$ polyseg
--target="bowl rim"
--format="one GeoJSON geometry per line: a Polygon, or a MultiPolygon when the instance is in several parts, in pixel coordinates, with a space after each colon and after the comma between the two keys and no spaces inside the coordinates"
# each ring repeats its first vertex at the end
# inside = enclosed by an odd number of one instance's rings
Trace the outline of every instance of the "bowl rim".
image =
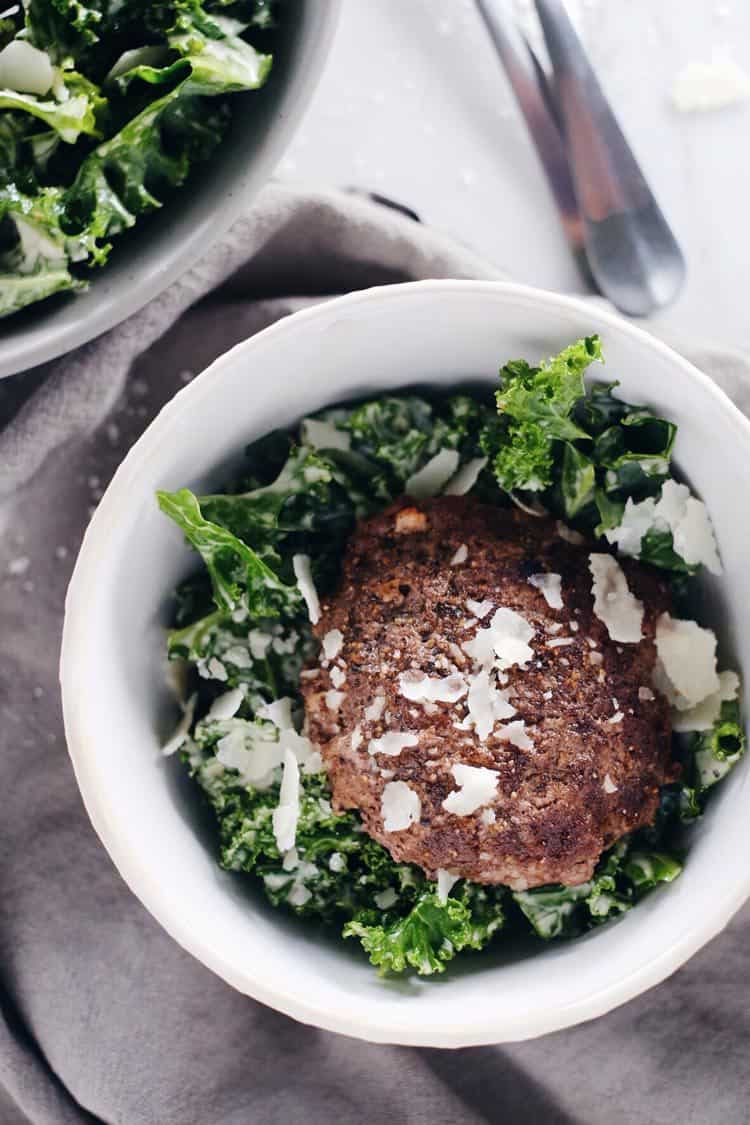
{"type": "Polygon", "coordinates": [[[440,279],[374,287],[329,300],[285,317],[222,354],[162,408],[121,462],[87,528],[67,592],[60,662],[60,680],[67,747],[84,804],[100,840],[128,887],[168,933],[181,946],[238,991],[305,1024],[372,1042],[446,1048],[518,1042],[572,1026],[602,1015],[663,981],[725,927],[750,895],[750,869],[708,914],[702,911],[691,926],[625,977],[603,985],[594,992],[564,1005],[535,1013],[503,1012],[478,1024],[476,1018],[450,1030],[434,1027],[415,1028],[395,1015],[383,1019],[320,1002],[310,1003],[304,997],[269,982],[249,964],[241,970],[192,935],[178,910],[163,904],[159,884],[129,850],[118,829],[118,817],[96,789],[89,765],[96,755],[96,746],[87,742],[83,733],[85,701],[76,690],[79,645],[86,628],[88,592],[100,558],[107,553],[107,533],[121,503],[127,504],[131,479],[163,444],[169,429],[184,415],[192,413],[204,394],[213,393],[213,377],[241,352],[249,352],[282,335],[304,332],[312,322],[372,302],[402,301],[417,293],[490,295],[532,305],[542,314],[556,310],[585,313],[599,331],[610,329],[661,355],[713,398],[750,456],[750,422],[717,384],[667,344],[609,310],[581,299],[511,282],[440,279]]]}
{"type": "MultiPolygon", "coordinates": [[[[64,356],[122,323],[162,293],[214,246],[243,213],[272,175],[308,108],[327,61],[339,21],[343,0],[315,0],[315,18],[303,67],[298,66],[281,99],[282,106],[257,155],[203,216],[196,216],[189,232],[182,227],[169,242],[169,253],[162,253],[158,264],[139,268],[138,256],[127,276],[118,280],[84,318],[73,316],[61,322],[31,324],[20,334],[13,334],[2,340],[0,351],[0,379],[19,374],[64,356]]],[[[96,293],[96,278],[92,278],[92,293],[96,293]]]]}

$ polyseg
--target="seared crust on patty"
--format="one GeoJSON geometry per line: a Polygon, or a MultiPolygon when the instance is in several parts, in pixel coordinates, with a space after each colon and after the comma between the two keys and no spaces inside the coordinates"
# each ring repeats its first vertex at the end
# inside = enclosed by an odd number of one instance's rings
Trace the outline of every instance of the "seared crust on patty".
{"type": "Polygon", "coordinates": [[[654,820],[661,785],[674,778],[668,704],[650,688],[655,657],[655,619],[671,607],[668,586],[655,572],[627,559],[621,562],[631,592],[644,604],[643,639],[639,644],[617,644],[593,611],[589,551],[603,548],[562,538],[556,521],[479,503],[467,497],[444,497],[417,503],[404,499],[358,526],[348,543],[339,590],[324,602],[316,635],[329,638],[318,663],[302,675],[308,733],[323,754],[337,810],[358,808],[368,833],[383,844],[395,859],[420,865],[431,878],[441,869],[477,882],[507,884],[517,889],[555,883],[578,884],[589,879],[602,852],[622,836],[654,820]],[[501,606],[517,611],[533,629],[531,660],[500,675],[532,746],[524,748],[502,739],[502,722],[482,741],[467,717],[467,700],[421,704],[401,695],[399,675],[466,676],[477,671],[463,647],[501,606]],[[466,816],[447,811],[442,803],[458,786],[451,769],[459,763],[497,771],[495,797],[466,816]],[[381,802],[386,784],[403,781],[420,798],[419,820],[402,830],[385,831],[381,802]],[[388,731],[414,734],[418,741],[393,756],[370,751],[370,743],[388,731]],[[553,609],[529,577],[545,573],[560,575],[563,609],[553,609]],[[467,608],[467,600],[492,603],[480,621],[467,608]]]}

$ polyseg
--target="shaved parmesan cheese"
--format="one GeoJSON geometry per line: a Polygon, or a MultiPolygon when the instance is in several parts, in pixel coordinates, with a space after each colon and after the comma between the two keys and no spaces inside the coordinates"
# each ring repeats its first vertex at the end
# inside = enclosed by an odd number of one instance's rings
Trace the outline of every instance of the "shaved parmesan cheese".
{"type": "Polygon", "coordinates": [[[586,539],[577,531],[569,527],[561,521],[557,521],[556,528],[558,536],[568,542],[575,545],[583,545],[586,539]]]}
{"type": "Polygon", "coordinates": [[[668,479],[662,486],[659,499],[648,498],[636,504],[628,498],[620,525],[605,532],[609,543],[616,543],[621,553],[635,557],[640,554],[643,536],[652,528],[671,532],[675,552],[691,566],[704,565],[712,574],[721,575],[722,569],[714,534],[705,504],[691,495],[688,487],[668,479]]]}
{"type": "Polygon", "coordinates": [[[716,669],[716,637],[712,630],[701,628],[695,621],[674,619],[667,613],[663,613],[657,621],[655,639],[658,659],[654,671],[653,683],[679,711],[688,711],[719,690],[721,685],[716,669]]]}
{"type": "Polygon", "coordinates": [[[469,815],[492,800],[496,795],[498,780],[498,772],[484,767],[478,767],[457,763],[451,769],[454,779],[459,788],[448,795],[442,803],[442,807],[447,811],[459,816],[469,815]]]}
{"type": "Polygon", "coordinates": [[[440,868],[437,872],[437,896],[440,902],[446,904],[451,890],[460,877],[452,874],[444,869],[440,868]]]}
{"type": "Polygon", "coordinates": [[[217,743],[216,758],[225,767],[237,770],[242,781],[259,789],[267,789],[273,780],[273,771],[281,764],[283,757],[282,749],[277,741],[263,738],[252,737],[253,728],[241,721],[236,721],[236,725],[223,737],[217,743]]]}
{"type": "Polygon", "coordinates": [[[257,710],[258,717],[269,721],[278,729],[285,731],[294,728],[292,717],[293,700],[289,697],[283,697],[270,703],[262,704],[257,710]]]}
{"type": "Polygon", "coordinates": [[[605,531],[605,536],[610,544],[616,544],[621,554],[631,557],[637,557],[640,553],[643,536],[650,530],[654,523],[655,517],[656,499],[648,498],[638,503],[634,503],[632,499],[628,497],[620,524],[616,527],[605,531]]]}
{"type": "Polygon", "coordinates": [[[223,720],[231,718],[236,714],[244,699],[244,689],[241,687],[237,687],[216,698],[213,702],[207,714],[207,719],[212,720],[223,720]]]}
{"type": "Polygon", "coordinates": [[[464,542],[456,550],[450,561],[450,566],[455,566],[463,564],[468,559],[468,547],[464,542]]]}
{"type": "Polygon", "coordinates": [[[514,721],[498,728],[496,732],[498,738],[524,750],[533,750],[535,745],[526,732],[525,727],[525,722],[522,720],[514,720],[514,721]]]}
{"type": "Polygon", "coordinates": [[[672,103],[677,110],[684,113],[719,110],[750,98],[750,76],[736,61],[727,57],[716,57],[709,62],[693,61],[687,63],[674,79],[670,93],[672,103]]]}
{"type": "Polygon", "coordinates": [[[467,610],[476,618],[481,620],[489,614],[493,608],[494,603],[490,600],[486,599],[480,602],[473,599],[467,599],[466,604],[467,610]]]}
{"type": "Polygon", "coordinates": [[[638,690],[638,697],[641,702],[653,701],[655,698],[654,692],[647,686],[640,686],[638,690]]]}
{"type": "Polygon", "coordinates": [[[295,843],[296,831],[300,813],[300,789],[299,768],[296,758],[288,749],[283,752],[283,773],[279,795],[279,803],[272,815],[273,832],[279,851],[284,852],[293,847],[295,843]]]}
{"type": "MultiPolygon", "coordinates": [[[[690,566],[703,565],[714,575],[721,575],[723,571],[712,526],[705,503],[691,496],[686,499],[681,519],[673,529],[674,549],[690,566]]],[[[665,482],[664,489],[669,482],[665,482]]]]}
{"type": "Polygon", "coordinates": [[[346,867],[346,858],[339,852],[333,852],[330,857],[328,863],[329,869],[335,873],[341,873],[346,867]]]}
{"type": "Polygon", "coordinates": [[[351,448],[351,438],[349,433],[339,429],[331,423],[310,418],[304,418],[301,424],[301,439],[303,443],[312,446],[317,449],[335,449],[347,451],[351,448]]]}
{"type": "Polygon", "coordinates": [[[388,832],[401,831],[407,829],[414,823],[418,821],[421,814],[421,802],[419,796],[405,781],[389,781],[384,788],[381,800],[381,814],[383,818],[384,830],[388,832]]]}
{"type": "Polygon", "coordinates": [[[292,560],[294,573],[302,596],[307,606],[310,622],[314,625],[320,620],[320,605],[318,595],[312,579],[310,560],[309,556],[305,554],[295,554],[292,560]]]}
{"type": "MultiPolygon", "coordinates": [[[[226,682],[228,678],[228,674],[225,667],[221,661],[215,657],[211,657],[208,662],[206,669],[209,678],[215,679],[221,682],[226,682]]],[[[199,671],[203,674],[201,670],[199,666],[199,671]]]]}
{"type": "Polygon", "coordinates": [[[194,716],[197,699],[197,693],[194,693],[186,702],[183,709],[183,714],[173,733],[168,740],[162,747],[162,754],[165,756],[170,756],[180,749],[183,744],[187,740],[194,716]]]}
{"type": "Polygon", "coordinates": [[[396,731],[387,732],[379,738],[369,740],[368,752],[372,755],[381,754],[394,757],[399,755],[404,748],[416,746],[419,741],[418,736],[410,732],[396,731]]]}
{"type": "Polygon", "coordinates": [[[338,656],[343,644],[343,633],[338,629],[332,629],[327,632],[322,640],[322,649],[326,659],[333,660],[338,656]]]}
{"type": "Polygon", "coordinates": [[[398,896],[394,888],[389,887],[373,896],[373,900],[378,908],[382,910],[390,909],[398,900],[398,896]]]}
{"type": "Polygon", "coordinates": [[[365,709],[364,714],[365,719],[370,722],[378,722],[382,716],[386,702],[384,695],[376,695],[370,705],[365,709]]]}
{"type": "Polygon", "coordinates": [[[266,656],[273,639],[271,635],[256,629],[249,631],[248,640],[252,657],[256,660],[263,660],[266,656]]]}
{"type": "Polygon", "coordinates": [[[612,725],[617,725],[623,721],[624,715],[622,711],[618,710],[606,721],[612,725]]]}
{"type": "Polygon", "coordinates": [[[322,756],[319,751],[312,749],[312,745],[310,742],[311,751],[308,757],[303,761],[298,752],[296,755],[304,774],[309,775],[321,772],[323,769],[323,761],[322,756]]]}
{"type": "Polygon", "coordinates": [[[346,697],[346,693],[341,691],[334,690],[330,690],[325,693],[325,702],[328,709],[333,712],[338,712],[346,697]]]}
{"type": "Polygon", "coordinates": [[[471,678],[468,699],[469,718],[474,726],[478,737],[483,743],[492,731],[496,722],[514,715],[516,710],[508,701],[509,689],[502,691],[497,688],[490,670],[484,668],[471,678]]]}
{"type": "Polygon", "coordinates": [[[533,657],[533,652],[528,643],[534,635],[535,631],[525,618],[512,609],[500,608],[495,612],[488,628],[479,629],[472,640],[463,643],[463,649],[477,664],[483,667],[495,665],[502,670],[509,668],[516,664],[523,666],[533,657]]]}
{"type": "Polygon", "coordinates": [[[50,91],[54,80],[54,71],[49,57],[45,52],[34,47],[25,40],[13,39],[0,52],[0,86],[21,93],[44,95],[50,91]]]}
{"type": "Polygon", "coordinates": [[[467,694],[468,687],[464,677],[459,674],[455,674],[442,678],[431,678],[419,671],[408,671],[399,676],[399,690],[401,695],[410,700],[421,703],[430,702],[438,702],[455,703],[467,694]]]}
{"type": "Polygon", "coordinates": [[[496,822],[496,814],[494,809],[488,808],[483,810],[480,816],[480,820],[484,825],[489,826],[496,822]]]}
{"type": "Polygon", "coordinates": [[[363,737],[361,728],[358,724],[352,732],[350,742],[352,751],[356,751],[360,747],[363,741],[363,737]]]}
{"type": "Polygon", "coordinates": [[[434,456],[420,469],[407,479],[404,488],[405,494],[416,499],[423,499],[434,496],[440,493],[449,480],[455,474],[459,464],[460,458],[457,450],[442,449],[434,456]]]}
{"type": "Polygon", "coordinates": [[[607,773],[604,778],[603,784],[603,788],[606,793],[611,794],[618,791],[618,787],[612,780],[609,774],[607,773]]]}
{"type": "Polygon", "coordinates": [[[612,640],[628,643],[638,643],[642,637],[643,604],[630,592],[625,574],[616,559],[612,555],[592,553],[589,556],[589,567],[593,578],[592,589],[594,600],[594,613],[605,625],[612,640]]]}
{"type": "Polygon", "coordinates": [[[306,904],[312,896],[311,891],[301,883],[295,883],[288,895],[287,900],[290,905],[300,907],[306,904]]]}
{"type": "Polygon", "coordinates": [[[674,731],[679,733],[710,730],[720,715],[722,702],[736,699],[739,691],[740,681],[736,673],[732,671],[724,671],[719,674],[719,686],[718,690],[705,698],[701,703],[686,711],[676,711],[672,717],[672,726],[674,731]]]}
{"type": "Polygon", "coordinates": [[[548,641],[546,647],[553,649],[560,647],[565,647],[575,643],[575,639],[572,637],[561,637],[557,638],[554,638],[548,641]]]}
{"type": "Polygon", "coordinates": [[[335,688],[341,688],[346,681],[346,674],[341,668],[334,666],[330,672],[330,679],[335,688]]]}
{"type": "Polygon", "coordinates": [[[466,464],[461,467],[449,481],[444,490],[444,495],[465,495],[474,487],[480,474],[489,461],[486,457],[470,459],[466,464]]]}
{"type": "Polygon", "coordinates": [[[529,584],[538,589],[543,595],[550,608],[557,609],[563,608],[563,601],[561,591],[561,587],[562,579],[560,574],[554,573],[536,573],[529,576],[528,580],[529,584]]]}
{"type": "Polygon", "coordinates": [[[242,669],[251,667],[252,663],[251,655],[248,653],[247,649],[240,645],[235,645],[227,649],[223,654],[223,659],[225,663],[232,665],[236,668],[242,669]]]}

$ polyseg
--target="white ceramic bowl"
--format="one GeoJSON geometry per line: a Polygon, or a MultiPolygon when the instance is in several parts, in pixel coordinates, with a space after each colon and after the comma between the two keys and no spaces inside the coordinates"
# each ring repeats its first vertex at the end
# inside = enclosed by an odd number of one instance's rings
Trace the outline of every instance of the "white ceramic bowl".
{"type": "Polygon", "coordinates": [[[750,425],[710,381],[660,342],[612,315],[573,299],[500,283],[435,281],[364,291],[290,317],[231,350],[176,396],[155,420],[119,468],[88,529],[68,594],[62,661],[63,701],[69,748],[89,816],[120,872],[137,896],[180,944],[237,989],[302,1021],[368,1040],[444,1047],[521,1040],[596,1017],[664,979],[723,927],[750,893],[750,762],[743,762],[716,794],[703,821],[692,830],[692,848],[679,881],[654,893],[620,921],[570,943],[546,946],[535,957],[498,951],[471,957],[442,979],[396,983],[381,981],[354,943],[329,940],[244,892],[241,881],[219,871],[203,835],[196,831],[176,763],[165,762],[158,749],[176,714],[163,678],[165,605],[175,582],[196,564],[175,527],[156,509],[154,490],[188,485],[206,492],[220,484],[248,441],[341,398],[392,391],[407,384],[446,386],[469,377],[493,385],[500,360],[518,356],[543,358],[580,335],[598,331],[604,340],[607,379],[620,378],[624,398],[648,402],[680,425],[676,461],[709,506],[726,568],[718,590],[709,590],[732,659],[750,669],[750,587],[748,527],[740,506],[750,491],[750,425]]]}
{"type": "Polygon", "coordinates": [[[89,290],[42,302],[0,321],[0,379],[57,357],[112,328],[146,304],[200,258],[246,208],[273,171],[311,99],[332,41],[341,0],[299,0],[288,8],[291,17],[277,28],[273,49],[274,61],[269,80],[261,90],[232,95],[233,114],[230,132],[209,163],[196,167],[189,181],[159,213],[141,219],[132,232],[115,242],[110,260],[102,270],[91,270],[89,290]]]}

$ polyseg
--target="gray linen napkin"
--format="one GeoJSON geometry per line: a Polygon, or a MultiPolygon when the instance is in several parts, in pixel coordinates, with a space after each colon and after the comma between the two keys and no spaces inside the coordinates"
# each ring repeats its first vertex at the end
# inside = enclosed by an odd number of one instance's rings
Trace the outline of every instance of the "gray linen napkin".
{"type": "MultiPolygon", "coordinates": [[[[423,1122],[431,1125],[528,1120],[536,1125],[662,1123],[729,1125],[746,1121],[750,1079],[744,1053],[750,1022],[750,985],[744,966],[750,914],[747,910],[718,938],[666,983],[597,1022],[526,1044],[448,1052],[373,1046],[301,1026],[235,993],[172,942],[128,892],[89,826],[67,761],[58,699],[57,664],[65,587],[88,515],[127,448],[178,387],[229,346],[309,301],[361,286],[427,277],[501,277],[490,264],[390,210],[335,192],[301,192],[277,185],[266,190],[253,210],[205,259],[154,303],[112,333],[46,368],[0,385],[0,664],[0,856],[0,1125],[102,1122],[126,1125],[244,1125],[423,1122]]],[[[687,349],[746,410],[750,410],[750,366],[743,356],[687,349]]]]}

